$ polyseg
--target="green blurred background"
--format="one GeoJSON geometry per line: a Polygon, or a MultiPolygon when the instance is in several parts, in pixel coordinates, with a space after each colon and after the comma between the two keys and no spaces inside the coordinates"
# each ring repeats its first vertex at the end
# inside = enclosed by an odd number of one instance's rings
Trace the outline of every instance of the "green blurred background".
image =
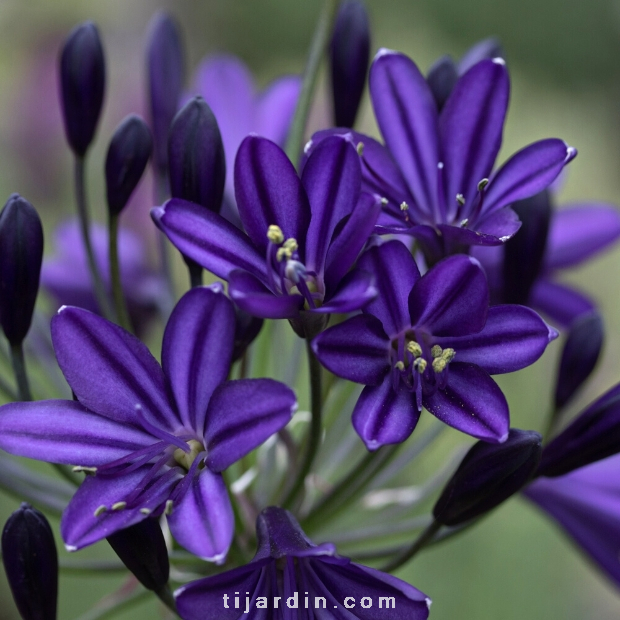
{"type": "MultiPolygon", "coordinates": [[[[128,112],[144,112],[144,52],[146,24],[157,8],[170,8],[185,30],[190,72],[204,54],[216,51],[236,52],[250,65],[262,86],[282,72],[300,72],[320,7],[319,1],[263,0],[181,0],[166,3],[149,0],[1,0],[0,5],[0,198],[17,190],[32,201],[43,216],[48,240],[54,224],[72,211],[71,160],[64,146],[57,100],[55,66],[60,41],[75,24],[90,18],[99,24],[107,54],[109,84],[103,119],[89,169],[92,207],[101,220],[103,216],[101,169],[108,139],[113,129],[128,112]]],[[[367,0],[373,28],[373,50],[384,46],[406,52],[426,71],[435,58],[447,52],[458,58],[472,43],[494,34],[504,45],[512,78],[512,98],[501,159],[533,140],[558,136],[579,150],[559,194],[559,203],[587,199],[620,203],[620,4],[615,0],[415,0],[367,0]]],[[[620,594],[579,555],[550,521],[521,499],[513,499],[469,532],[423,554],[398,574],[434,598],[431,615],[434,620],[584,620],[611,620],[620,617],[620,594]]],[[[573,413],[619,380],[620,361],[620,290],[618,279],[620,253],[617,249],[565,277],[599,301],[607,327],[606,347],[597,372],[573,404],[573,413]]],[[[500,381],[510,401],[513,427],[542,429],[549,404],[560,343],[555,343],[535,366],[500,381]]],[[[123,576],[98,577],[62,576],[59,618],[76,618],[123,581],[123,576]]],[[[132,207],[131,223],[137,227],[148,226],[149,190],[148,186],[132,207]]],[[[118,616],[122,618],[152,618],[166,615],[153,601],[118,616]]],[[[312,122],[317,129],[329,113],[324,80],[321,89],[323,100],[315,106],[312,122]]],[[[366,98],[358,128],[376,134],[370,106],[366,98]]],[[[1,494],[0,515],[2,522],[19,505],[16,499],[1,494]]],[[[0,620],[17,617],[4,587],[0,620]]],[[[82,553],[82,557],[113,557],[104,543],[82,553]]],[[[179,263],[179,295],[186,281],[179,263]]],[[[461,438],[450,431],[449,444],[461,438]]]]}

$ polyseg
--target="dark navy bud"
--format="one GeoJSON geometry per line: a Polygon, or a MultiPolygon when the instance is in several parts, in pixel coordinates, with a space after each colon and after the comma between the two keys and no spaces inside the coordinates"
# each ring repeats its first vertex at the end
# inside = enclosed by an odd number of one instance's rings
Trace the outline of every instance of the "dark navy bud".
{"type": "Polygon", "coordinates": [[[233,362],[239,359],[248,347],[258,335],[264,323],[263,319],[255,317],[242,310],[235,305],[235,319],[236,317],[234,344],[232,360],[233,362]]]}
{"type": "Polygon", "coordinates": [[[85,22],[73,30],[67,39],[62,49],[60,59],[60,74],[61,100],[65,129],[69,145],[77,156],[83,156],[92,142],[102,108],[105,86],[105,63],[102,45],[97,28],[92,22],[85,22]]]}
{"type": "Polygon", "coordinates": [[[189,101],[178,113],[174,119],[170,130],[168,154],[169,158],[169,174],[171,197],[184,199],[201,205],[215,212],[219,212],[222,202],[226,172],[224,150],[218,124],[209,106],[201,97],[197,96],[189,101]]]}
{"type": "Polygon", "coordinates": [[[458,66],[458,71],[459,75],[463,74],[480,61],[487,59],[501,58],[505,60],[505,53],[499,41],[495,38],[488,38],[477,43],[467,50],[461,59],[458,66]]]}
{"type": "Polygon", "coordinates": [[[368,16],[363,2],[359,0],[345,0],[341,5],[337,16],[330,48],[332,91],[334,103],[335,124],[339,127],[353,127],[366,81],[369,62],[370,40],[370,29],[368,16]]]}
{"type": "Polygon", "coordinates": [[[442,110],[458,79],[458,73],[457,68],[453,60],[448,56],[443,56],[434,63],[429,70],[426,79],[437,105],[438,111],[442,110]]]}
{"type": "Polygon", "coordinates": [[[522,223],[521,227],[515,236],[504,245],[504,281],[503,302],[508,303],[527,305],[532,286],[540,274],[543,264],[552,210],[549,191],[546,190],[530,198],[516,202],[512,206],[522,223]]]}
{"type": "Polygon", "coordinates": [[[501,444],[492,444],[482,441],[477,442],[469,451],[442,493],[433,510],[435,520],[444,525],[454,526],[467,522],[493,509],[517,492],[530,481],[535,472],[541,457],[542,447],[542,436],[537,432],[511,429],[506,441],[501,444]]]}
{"type": "Polygon", "coordinates": [[[616,454],[620,452],[620,384],[618,384],[591,405],[583,412],[565,429],[561,433],[545,446],[538,474],[550,477],[560,476],[579,468],[616,454]]]}
{"type": "Polygon", "coordinates": [[[185,66],[183,46],[179,28],[175,19],[168,12],[162,11],[154,16],[149,27],[147,52],[148,94],[154,143],[154,165],[162,174],[166,172],[168,159],[168,136],[172,121],[177,112],[185,78],[185,66]]]}
{"type": "Polygon", "coordinates": [[[26,503],[22,503],[21,507],[9,517],[2,534],[2,557],[8,581],[15,603],[23,620],[55,620],[57,609],[58,575],[58,559],[53,533],[47,520],[43,514],[26,503]]]}
{"type": "Polygon", "coordinates": [[[169,558],[164,538],[158,521],[153,518],[148,518],[125,529],[118,531],[107,537],[108,542],[125,565],[146,588],[157,592],[162,590],[168,582],[169,576],[169,558]]]}
{"type": "Polygon", "coordinates": [[[145,169],[152,151],[153,143],[150,130],[144,121],[138,115],[130,115],[123,120],[114,133],[108,149],[105,166],[105,171],[108,207],[111,214],[118,215],[126,205],[132,193],[136,187],[145,169]]]}
{"type": "Polygon", "coordinates": [[[572,323],[563,349],[555,392],[555,409],[561,409],[571,398],[592,372],[596,364],[603,345],[604,334],[602,318],[597,311],[579,317],[572,323]]]}
{"type": "Polygon", "coordinates": [[[39,285],[39,281],[43,252],[43,232],[40,218],[32,205],[18,194],[12,194],[0,214],[0,323],[9,342],[13,345],[18,345],[23,341],[30,327],[39,285]]]}

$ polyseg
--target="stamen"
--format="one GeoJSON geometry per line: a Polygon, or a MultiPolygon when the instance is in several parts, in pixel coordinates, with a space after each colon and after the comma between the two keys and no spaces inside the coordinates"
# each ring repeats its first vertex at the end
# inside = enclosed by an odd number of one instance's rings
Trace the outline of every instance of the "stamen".
{"type": "Polygon", "coordinates": [[[173,500],[169,499],[168,498],[165,505],[164,514],[168,516],[172,514],[173,510],[173,504],[174,504],[173,500]]]}
{"type": "Polygon", "coordinates": [[[189,471],[198,454],[204,450],[204,446],[198,440],[191,440],[187,442],[190,448],[190,452],[188,453],[179,449],[175,450],[173,456],[176,462],[187,470],[189,471]]]}
{"type": "Polygon", "coordinates": [[[446,364],[450,362],[454,359],[455,355],[455,350],[451,348],[445,348],[441,354],[441,358],[446,361],[446,364]]]}
{"type": "Polygon", "coordinates": [[[100,505],[94,512],[94,516],[97,517],[98,517],[107,511],[107,507],[104,505],[100,505]]]}
{"type": "Polygon", "coordinates": [[[115,476],[121,473],[124,475],[139,468],[147,463],[166,448],[168,444],[165,442],[158,442],[150,446],[143,448],[102,466],[97,469],[97,474],[105,476],[115,476]]]}
{"type": "Polygon", "coordinates": [[[409,205],[405,202],[403,201],[400,205],[400,209],[401,211],[405,211],[409,210],[409,205]]]}
{"type": "Polygon", "coordinates": [[[446,360],[440,357],[436,357],[433,361],[432,365],[433,369],[436,373],[441,373],[446,368],[447,364],[446,360]]]}
{"type": "Polygon", "coordinates": [[[467,219],[469,218],[464,218],[459,224],[459,225],[461,228],[465,228],[467,225],[469,220],[467,219]]]}
{"type": "Polygon", "coordinates": [[[382,205],[382,206],[386,206],[388,203],[389,202],[387,198],[383,197],[382,197],[380,201],[382,205]]]}
{"type": "Polygon", "coordinates": [[[394,367],[396,370],[403,371],[405,370],[405,366],[403,362],[399,360],[395,363],[394,367]]]}
{"type": "Polygon", "coordinates": [[[464,206],[465,204],[465,199],[463,195],[464,194],[459,193],[456,195],[456,199],[457,203],[461,206],[464,206]]]}
{"type": "Polygon", "coordinates": [[[427,362],[423,357],[422,359],[421,357],[416,359],[413,363],[413,367],[418,373],[423,374],[425,371],[427,367],[427,362]]]}
{"type": "Polygon", "coordinates": [[[186,442],[179,438],[155,426],[146,420],[141,404],[136,404],[135,409],[136,415],[141,426],[148,432],[169,444],[175,445],[188,453],[190,449],[186,442]]]}
{"type": "Polygon", "coordinates": [[[80,466],[76,466],[72,468],[72,471],[76,473],[84,472],[86,474],[96,474],[97,470],[97,467],[80,466]]]}
{"type": "Polygon", "coordinates": [[[487,178],[482,178],[484,179],[480,180],[477,186],[478,191],[481,192],[484,190],[489,183],[489,179],[487,178]]]}
{"type": "Polygon", "coordinates": [[[276,225],[270,225],[267,232],[267,236],[270,242],[277,245],[281,244],[284,240],[284,236],[280,227],[276,225]]]}
{"type": "Polygon", "coordinates": [[[307,273],[306,268],[301,262],[294,260],[288,260],[285,267],[285,276],[294,283],[297,284],[303,279],[305,279],[307,273]]]}
{"type": "Polygon", "coordinates": [[[146,508],[141,508],[139,512],[145,515],[150,515],[152,512],[152,510],[148,508],[144,507],[146,508]]]}
{"type": "Polygon", "coordinates": [[[127,505],[127,502],[123,501],[119,501],[119,502],[114,503],[111,508],[114,511],[120,511],[125,509],[127,505]]]}
{"type": "Polygon", "coordinates": [[[441,357],[442,353],[442,348],[438,345],[434,345],[431,349],[431,354],[433,358],[437,358],[441,357]]]}
{"type": "Polygon", "coordinates": [[[422,356],[422,349],[420,345],[415,341],[410,341],[407,345],[407,351],[412,354],[414,358],[418,358],[422,356]]]}
{"type": "Polygon", "coordinates": [[[447,222],[446,204],[444,182],[444,165],[442,161],[437,164],[437,211],[438,221],[443,222],[447,222]]]}
{"type": "Polygon", "coordinates": [[[363,155],[364,149],[364,143],[360,141],[357,145],[356,148],[356,150],[358,154],[360,157],[363,155]]]}

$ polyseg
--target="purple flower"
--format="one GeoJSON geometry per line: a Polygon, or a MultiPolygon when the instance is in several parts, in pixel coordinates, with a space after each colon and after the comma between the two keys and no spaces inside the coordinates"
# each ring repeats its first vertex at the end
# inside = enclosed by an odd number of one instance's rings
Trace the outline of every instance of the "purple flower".
{"type": "Polygon", "coordinates": [[[269,379],[226,381],[233,348],[235,321],[233,305],[221,292],[221,284],[210,288],[195,288],[182,298],[171,315],[163,337],[161,368],[145,345],[123,329],[90,312],[76,308],[63,308],[52,321],[52,337],[58,363],[78,401],[53,400],[5,405],[0,410],[0,447],[14,454],[58,463],[76,464],[95,474],[87,477],[67,507],[61,522],[61,533],[69,550],[77,550],[148,517],[167,513],[171,531],[179,543],[206,560],[221,561],[226,555],[235,528],[232,510],[221,472],[288,423],[296,406],[294,393],[283,384],[269,379]]]}
{"type": "Polygon", "coordinates": [[[226,161],[228,162],[222,215],[235,224],[240,224],[234,193],[233,163],[240,144],[247,135],[254,132],[283,146],[293,115],[301,86],[300,76],[285,76],[274,81],[262,92],[258,93],[251,74],[246,66],[235,56],[222,54],[203,60],[196,73],[192,94],[199,94],[207,102],[217,120],[223,142],[226,161]]]}
{"type": "Polygon", "coordinates": [[[351,144],[345,138],[334,136],[324,141],[308,160],[300,179],[284,152],[272,141],[251,135],[241,144],[235,166],[236,194],[240,215],[246,234],[218,215],[187,201],[172,199],[163,206],[152,210],[153,219],[180,251],[203,267],[229,282],[229,295],[241,309],[257,317],[291,319],[297,332],[306,338],[320,332],[330,312],[349,312],[360,308],[377,294],[370,274],[360,270],[349,271],[372,231],[381,207],[377,198],[361,191],[361,173],[359,160],[351,144]]]}
{"type": "Polygon", "coordinates": [[[256,620],[266,618],[296,618],[373,619],[385,616],[393,620],[425,620],[429,614],[430,600],[423,593],[403,581],[383,572],[357,564],[336,554],[334,546],[328,543],[314,545],[306,536],[294,518],[288,511],[275,507],[265,508],[257,520],[258,550],[252,562],[245,566],[183,586],[175,594],[179,613],[184,620],[256,620]]]}
{"type": "MultiPolygon", "coordinates": [[[[501,145],[503,126],[509,99],[509,78],[503,59],[480,61],[460,77],[440,114],[428,84],[412,60],[400,53],[384,49],[379,51],[370,69],[370,91],[376,118],[386,146],[366,136],[352,132],[350,136],[362,152],[364,188],[385,198],[387,202],[379,222],[379,231],[411,234],[419,241],[431,263],[473,245],[500,245],[516,233],[520,224],[509,204],[539,192],[554,180],[565,165],[576,155],[576,150],[557,139],[548,139],[531,144],[515,154],[498,170],[492,171],[501,145]]],[[[309,149],[333,130],[314,135],[309,149]]]]}
{"type": "Polygon", "coordinates": [[[591,312],[596,308],[594,302],[582,293],[557,281],[557,276],[564,270],[581,264],[612,245],[620,236],[620,213],[617,206],[601,203],[571,203],[556,211],[552,210],[553,201],[548,191],[514,206],[519,210],[532,215],[543,210],[549,214],[546,218],[539,217],[504,248],[473,248],[473,255],[481,261],[487,273],[492,293],[492,302],[503,303],[509,300],[528,305],[542,312],[564,327],[568,327],[580,315],[591,312]],[[532,243],[538,243],[542,250],[538,262],[533,263],[532,243]],[[520,266],[519,274],[509,268],[514,265],[520,266]],[[519,257],[512,257],[520,247],[522,252],[519,257]],[[529,256],[529,263],[525,264],[525,256],[529,256]],[[542,243],[534,241],[537,237],[542,239],[542,243]],[[516,246],[514,252],[510,249],[512,245],[516,246]],[[524,280],[530,285],[524,287],[524,280]]]}
{"type": "Polygon", "coordinates": [[[364,308],[363,313],[325,331],[313,341],[313,348],[320,362],[336,375],[366,385],[353,411],[353,426],[371,451],[385,444],[402,442],[411,434],[418,420],[422,406],[445,423],[473,436],[490,442],[504,442],[509,431],[509,411],[504,395],[489,375],[515,371],[531,364],[541,356],[549,342],[557,336],[531,309],[514,305],[488,307],[489,294],[485,274],[476,259],[461,255],[446,258],[421,277],[415,262],[407,248],[398,241],[391,241],[367,251],[358,262],[359,267],[374,275],[379,291],[378,297],[364,308]]]}
{"type": "Polygon", "coordinates": [[[524,492],[525,496],[559,523],[564,530],[581,548],[607,575],[616,585],[620,586],[620,563],[618,559],[620,555],[620,455],[616,455],[579,469],[558,478],[539,478],[528,486],[524,492]]]}
{"type": "MultiPolygon", "coordinates": [[[[55,232],[55,240],[56,256],[44,260],[41,275],[41,286],[57,301],[58,305],[71,305],[81,307],[98,313],[99,309],[92,290],[92,279],[90,274],[77,220],[71,220],[60,225],[55,232]]],[[[127,299],[129,313],[134,327],[140,332],[160,306],[163,287],[162,277],[150,269],[147,263],[144,243],[136,234],[127,229],[120,229],[118,243],[122,285],[127,299]]],[[[90,233],[96,260],[105,282],[109,284],[108,237],[107,228],[97,223],[92,223],[90,233]]]]}

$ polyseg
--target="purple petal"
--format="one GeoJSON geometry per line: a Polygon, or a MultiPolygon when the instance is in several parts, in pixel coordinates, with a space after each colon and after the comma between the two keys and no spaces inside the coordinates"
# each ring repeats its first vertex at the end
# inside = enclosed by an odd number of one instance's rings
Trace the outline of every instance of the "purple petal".
{"type": "Polygon", "coordinates": [[[437,201],[437,164],[439,160],[439,149],[437,133],[437,112],[433,96],[424,78],[415,64],[404,55],[389,50],[381,49],[378,53],[370,69],[369,87],[377,121],[388,148],[398,165],[416,203],[417,208],[428,215],[432,213],[437,201]]]}
{"type": "Polygon", "coordinates": [[[410,252],[402,242],[394,240],[373,248],[363,254],[358,262],[358,267],[374,275],[375,286],[379,292],[377,298],[365,307],[364,312],[376,316],[382,323],[386,333],[392,336],[411,325],[408,307],[408,296],[413,287],[420,278],[419,270],[410,252]]]}
{"type": "Polygon", "coordinates": [[[368,450],[373,451],[386,444],[400,443],[406,440],[413,431],[421,414],[417,407],[415,393],[401,387],[395,391],[392,385],[392,378],[389,373],[380,385],[376,386],[371,385],[364,388],[355,406],[352,416],[352,421],[354,428],[365,444],[368,450]]]}
{"type": "Polygon", "coordinates": [[[449,365],[448,385],[433,395],[423,397],[424,407],[439,419],[450,426],[479,439],[495,443],[501,443],[507,438],[509,429],[509,414],[508,405],[502,391],[484,370],[475,365],[453,362],[449,365]]]}
{"type": "Polygon", "coordinates": [[[491,236],[496,237],[502,242],[506,241],[516,234],[521,227],[521,222],[516,212],[509,207],[505,207],[494,212],[476,224],[475,228],[477,232],[481,233],[485,236],[491,236]]]}
{"type": "Polygon", "coordinates": [[[620,478],[620,456],[616,455],[605,460],[577,470],[559,478],[539,478],[526,488],[524,495],[557,521],[568,535],[573,538],[582,549],[606,574],[615,583],[620,586],[620,563],[618,559],[620,552],[620,490],[618,482],[620,478]]]}
{"type": "Polygon", "coordinates": [[[445,176],[445,193],[447,204],[457,206],[456,199],[457,194],[463,194],[467,205],[472,205],[478,193],[477,186],[481,180],[489,177],[502,141],[503,126],[508,104],[510,86],[508,73],[502,60],[483,60],[475,65],[460,78],[447,101],[440,117],[439,123],[445,176]]]}
{"type": "Polygon", "coordinates": [[[374,196],[366,193],[362,193],[358,202],[352,213],[343,224],[341,230],[337,232],[328,249],[325,270],[325,283],[328,291],[335,289],[340,281],[348,270],[353,264],[372,233],[376,222],[381,210],[381,202],[374,196]]]}
{"type": "Polygon", "coordinates": [[[564,327],[569,327],[577,317],[595,310],[596,306],[590,299],[578,291],[558,283],[540,278],[533,286],[529,297],[530,305],[547,315],[556,323],[564,327]]]}
{"type": "Polygon", "coordinates": [[[94,543],[119,530],[139,522],[148,516],[148,511],[154,512],[159,509],[168,498],[181,477],[175,470],[164,471],[138,498],[138,503],[129,504],[125,509],[113,510],[112,505],[128,500],[150,469],[149,465],[129,474],[117,477],[90,476],[86,478],[70,502],[62,517],[60,528],[62,536],[68,550],[73,551],[94,543]],[[96,517],[95,511],[101,507],[107,509],[96,517]]]}
{"type": "Polygon", "coordinates": [[[129,453],[156,442],[151,435],[134,426],[93,413],[76,401],[54,400],[32,402],[22,402],[7,404],[0,409],[0,448],[16,455],[58,463],[89,466],[99,466],[123,457],[129,453]]]}
{"type": "Polygon", "coordinates": [[[262,318],[293,318],[297,317],[305,299],[299,294],[285,294],[277,295],[273,293],[251,274],[241,270],[234,270],[229,275],[229,294],[232,300],[244,311],[254,316],[262,318]]]}
{"type": "Polygon", "coordinates": [[[451,225],[440,224],[436,227],[440,233],[443,247],[443,251],[439,258],[444,256],[463,252],[462,248],[464,247],[480,245],[485,246],[491,246],[502,245],[507,239],[503,240],[492,234],[485,234],[478,231],[451,225]]]}
{"type": "Polygon", "coordinates": [[[217,386],[226,380],[230,367],[235,331],[235,316],[233,305],[225,296],[223,292],[209,288],[197,287],[186,293],[176,306],[166,326],[162,348],[162,365],[169,382],[179,415],[184,425],[194,430],[201,435],[204,428],[204,420],[210,398],[217,386]]]}
{"type": "Polygon", "coordinates": [[[244,379],[227,382],[216,389],[210,401],[205,424],[205,437],[208,454],[206,462],[210,469],[217,472],[222,471],[257,447],[287,424],[298,406],[294,392],[284,384],[270,379],[244,379]]]}
{"type": "Polygon", "coordinates": [[[458,338],[441,338],[436,341],[442,348],[451,347],[456,351],[455,362],[475,364],[490,374],[500,374],[516,371],[532,364],[543,354],[549,342],[558,335],[556,331],[548,327],[534,311],[523,306],[513,305],[503,305],[489,308],[485,327],[478,333],[458,338]]]}
{"type": "Polygon", "coordinates": [[[300,256],[304,257],[305,240],[310,222],[310,209],[304,189],[294,167],[280,147],[267,139],[252,135],[247,137],[240,146],[235,163],[235,192],[240,215],[244,228],[260,252],[266,253],[268,243],[267,232],[270,225],[278,225],[286,238],[294,238],[298,241],[300,256]]]}
{"type": "Polygon", "coordinates": [[[364,307],[377,296],[377,290],[374,284],[374,276],[368,272],[360,269],[355,269],[347,274],[342,280],[334,295],[321,306],[313,310],[314,312],[325,313],[340,313],[344,314],[358,310],[364,307]]]}
{"type": "Polygon", "coordinates": [[[243,269],[265,280],[265,257],[257,251],[248,236],[222,217],[198,205],[179,199],[171,199],[163,207],[151,209],[152,220],[167,236],[179,251],[219,277],[226,279],[233,269],[243,269]]]}
{"type": "Polygon", "coordinates": [[[347,320],[324,331],[311,342],[313,350],[321,364],[337,376],[359,383],[370,385],[378,385],[389,370],[389,357],[390,343],[380,321],[370,314],[362,314],[347,320]]]}
{"type": "Polygon", "coordinates": [[[90,410],[117,421],[132,423],[136,421],[135,408],[140,404],[144,417],[157,426],[174,433],[181,423],[169,403],[165,377],[158,363],[144,344],[120,327],[90,312],[72,307],[63,307],[51,321],[51,335],[58,363],[67,381],[80,402],[90,410]]]}
{"type": "Polygon", "coordinates": [[[361,189],[361,170],[358,155],[348,140],[339,136],[332,136],[322,141],[309,158],[303,170],[301,181],[307,193],[311,211],[310,225],[306,237],[306,247],[305,256],[307,268],[322,276],[328,248],[337,224],[346,216],[352,212],[357,203],[361,189]]]}
{"type": "Polygon", "coordinates": [[[443,260],[430,270],[416,283],[409,296],[408,302],[412,325],[421,327],[436,336],[463,336],[479,332],[485,325],[489,300],[489,292],[485,274],[477,260],[463,255],[457,255],[443,260]]]}
{"type": "Polygon", "coordinates": [[[204,468],[194,477],[188,490],[180,502],[173,507],[172,514],[167,517],[170,529],[177,542],[189,551],[205,560],[220,563],[224,561],[234,535],[234,515],[222,475],[204,468]]]}
{"type": "Polygon", "coordinates": [[[547,246],[545,264],[546,269],[553,269],[569,267],[580,263],[608,247],[620,237],[620,212],[616,206],[593,203],[571,205],[556,212],[552,217],[547,246]]]}
{"type": "Polygon", "coordinates": [[[260,96],[256,104],[254,131],[279,145],[284,146],[296,106],[301,88],[301,77],[292,75],[280,78],[271,83],[260,96]]]}
{"type": "Polygon", "coordinates": [[[566,164],[574,155],[575,150],[560,139],[546,139],[534,143],[522,149],[515,154],[493,175],[484,195],[484,201],[481,215],[489,214],[516,201],[531,197],[548,187],[558,175],[566,164]]]}

